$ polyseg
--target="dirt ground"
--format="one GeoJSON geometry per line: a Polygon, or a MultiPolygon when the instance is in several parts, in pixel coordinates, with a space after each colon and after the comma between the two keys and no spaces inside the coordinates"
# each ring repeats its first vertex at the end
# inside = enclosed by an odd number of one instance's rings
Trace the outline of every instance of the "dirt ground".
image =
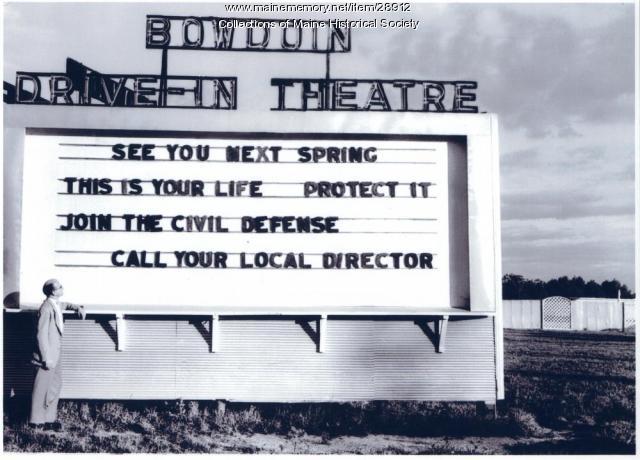
{"type": "Polygon", "coordinates": [[[190,401],[143,403],[80,401],[62,401],[60,407],[60,418],[66,426],[64,431],[55,433],[29,428],[24,419],[12,413],[12,403],[5,403],[4,426],[4,450],[14,452],[173,452],[319,454],[629,454],[635,453],[635,334],[505,330],[505,377],[506,399],[499,404],[496,419],[493,411],[473,403],[404,402],[380,401],[367,403],[287,405],[229,404],[224,412],[217,411],[214,403],[190,401]]]}
{"type": "MultiPolygon", "coordinates": [[[[285,435],[256,433],[252,434],[223,434],[219,433],[186,435],[185,440],[188,444],[183,451],[189,452],[267,454],[441,454],[632,454],[633,448],[607,443],[585,444],[585,439],[576,438],[572,431],[558,432],[550,430],[542,436],[509,436],[421,437],[389,435],[342,436],[333,438],[298,433],[285,435]]],[[[54,451],[63,452],[76,451],[94,452],[103,450],[94,448],[100,445],[110,445],[114,452],[149,452],[142,447],[148,442],[143,434],[117,431],[97,431],[86,442],[77,443],[73,448],[68,441],[69,433],[33,433],[31,443],[38,442],[38,438],[46,441],[39,447],[32,446],[31,451],[54,451]]],[[[167,441],[165,447],[151,452],[181,452],[167,441]]],[[[5,444],[5,451],[17,451],[15,443],[5,444]]],[[[5,428],[5,440],[13,438],[12,430],[5,428]]]]}

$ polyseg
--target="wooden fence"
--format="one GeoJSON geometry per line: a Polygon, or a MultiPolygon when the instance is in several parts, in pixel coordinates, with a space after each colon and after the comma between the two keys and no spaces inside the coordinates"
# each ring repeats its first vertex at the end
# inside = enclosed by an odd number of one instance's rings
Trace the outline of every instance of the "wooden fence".
{"type": "MultiPolygon", "coordinates": [[[[620,330],[635,326],[635,299],[627,299],[579,298],[570,301],[569,305],[571,318],[569,330],[590,330],[595,331],[611,329],[620,330]]],[[[503,320],[504,328],[523,329],[542,329],[542,319],[543,315],[542,300],[503,300],[503,320]]]]}

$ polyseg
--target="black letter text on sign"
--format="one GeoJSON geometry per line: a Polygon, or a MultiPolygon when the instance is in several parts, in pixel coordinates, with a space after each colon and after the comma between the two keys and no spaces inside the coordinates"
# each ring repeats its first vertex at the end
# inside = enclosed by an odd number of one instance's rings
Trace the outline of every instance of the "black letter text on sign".
{"type": "MultiPolygon", "coordinates": [[[[23,198],[22,293],[28,298],[39,299],[38,285],[53,274],[74,284],[74,297],[83,298],[86,303],[173,306],[186,305],[264,308],[297,307],[313,310],[317,307],[382,307],[437,308],[449,306],[450,188],[447,142],[393,136],[381,137],[358,135],[315,138],[311,135],[277,135],[194,138],[99,136],[48,135],[28,134],[25,149],[25,183],[40,185],[25,188],[23,198]],[[118,287],[104,292],[103,285],[118,287]]],[[[152,40],[162,40],[161,27],[154,25],[152,40]]]]}

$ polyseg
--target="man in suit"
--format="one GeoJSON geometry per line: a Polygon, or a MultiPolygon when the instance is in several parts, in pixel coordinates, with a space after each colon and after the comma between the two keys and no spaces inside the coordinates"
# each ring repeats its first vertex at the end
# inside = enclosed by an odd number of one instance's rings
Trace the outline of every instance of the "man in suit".
{"type": "Polygon", "coordinates": [[[55,430],[61,429],[60,423],[56,421],[57,417],[57,407],[62,384],[61,346],[64,329],[63,310],[74,310],[84,319],[85,315],[83,307],[60,301],[60,297],[64,294],[63,287],[57,279],[50,279],[43,284],[43,292],[46,297],[39,310],[37,321],[37,346],[33,356],[32,362],[37,368],[33,389],[32,400],[29,424],[33,427],[55,430]]]}

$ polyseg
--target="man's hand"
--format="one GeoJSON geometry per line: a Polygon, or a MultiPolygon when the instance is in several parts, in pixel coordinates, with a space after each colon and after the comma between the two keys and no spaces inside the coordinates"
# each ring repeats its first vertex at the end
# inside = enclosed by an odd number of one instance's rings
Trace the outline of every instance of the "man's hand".
{"type": "Polygon", "coordinates": [[[86,319],[86,313],[85,309],[83,305],[81,305],[77,307],[77,310],[76,310],[81,319],[84,320],[86,319]]]}

